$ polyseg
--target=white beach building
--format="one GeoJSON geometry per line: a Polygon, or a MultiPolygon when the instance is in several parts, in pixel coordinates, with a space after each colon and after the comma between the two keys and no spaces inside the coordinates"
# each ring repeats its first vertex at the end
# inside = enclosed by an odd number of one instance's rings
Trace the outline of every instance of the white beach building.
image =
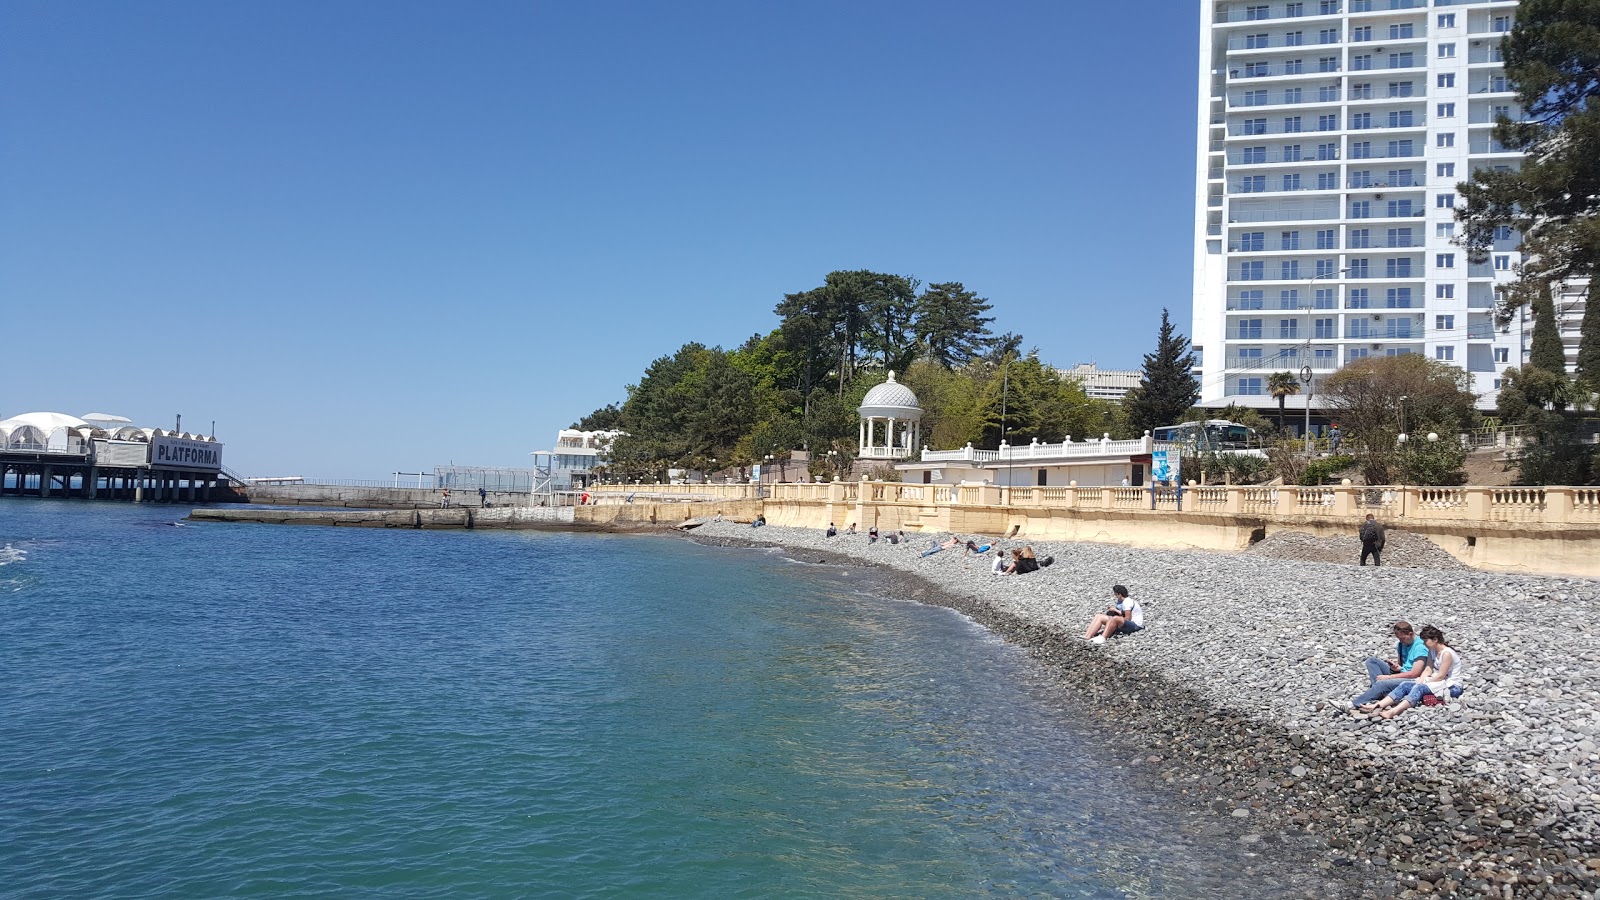
{"type": "MultiPolygon", "coordinates": [[[[1478,168],[1515,169],[1522,158],[1492,140],[1496,117],[1523,117],[1503,69],[1501,45],[1516,16],[1516,0],[1201,0],[1192,339],[1201,361],[1202,404],[1276,405],[1265,386],[1272,372],[1311,370],[1316,380],[1363,356],[1420,353],[1467,369],[1484,408],[1492,406],[1502,370],[1521,362],[1527,327],[1520,321],[1504,332],[1492,324],[1497,290],[1512,278],[1520,259],[1518,234],[1498,234],[1490,260],[1473,265],[1456,243],[1456,186],[1478,168]]],[[[1303,393],[1288,404],[1309,402],[1303,393]]]]}

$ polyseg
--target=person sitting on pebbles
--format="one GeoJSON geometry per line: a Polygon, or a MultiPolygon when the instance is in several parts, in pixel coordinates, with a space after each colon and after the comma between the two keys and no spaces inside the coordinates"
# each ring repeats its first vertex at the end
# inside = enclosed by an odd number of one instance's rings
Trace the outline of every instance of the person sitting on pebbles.
{"type": "Polygon", "coordinates": [[[1132,634],[1143,629],[1142,605],[1138,601],[1131,598],[1126,587],[1119,584],[1112,587],[1113,602],[1105,612],[1094,617],[1085,633],[1084,638],[1094,644],[1104,644],[1107,636],[1122,634],[1132,634]]]}
{"type": "Polygon", "coordinates": [[[879,533],[877,528],[875,525],[870,527],[868,534],[869,544],[875,544],[879,538],[879,533]]]}
{"type": "Polygon", "coordinates": [[[1423,641],[1417,638],[1410,623],[1402,620],[1394,622],[1392,631],[1397,643],[1395,656],[1389,659],[1369,658],[1364,662],[1369,679],[1369,688],[1349,702],[1348,708],[1354,708],[1375,702],[1392,692],[1399,684],[1412,682],[1423,673],[1429,654],[1428,649],[1423,641]]]}
{"type": "Polygon", "coordinates": [[[855,523],[849,523],[845,532],[846,535],[854,535],[858,533],[857,528],[855,523]]]}
{"type": "Polygon", "coordinates": [[[999,575],[1003,575],[1007,573],[1008,567],[1005,551],[997,548],[991,568],[992,574],[999,575]]]}
{"type": "Polygon", "coordinates": [[[1386,720],[1393,719],[1411,707],[1421,705],[1426,697],[1432,695],[1444,703],[1461,693],[1461,659],[1459,654],[1447,644],[1441,630],[1433,626],[1423,626],[1420,635],[1429,652],[1427,666],[1420,678],[1399,684],[1382,700],[1360,707],[1356,713],[1369,715],[1376,714],[1386,720]]]}
{"type": "Polygon", "coordinates": [[[838,532],[833,522],[830,522],[825,532],[825,536],[829,538],[836,536],[838,532]]]}

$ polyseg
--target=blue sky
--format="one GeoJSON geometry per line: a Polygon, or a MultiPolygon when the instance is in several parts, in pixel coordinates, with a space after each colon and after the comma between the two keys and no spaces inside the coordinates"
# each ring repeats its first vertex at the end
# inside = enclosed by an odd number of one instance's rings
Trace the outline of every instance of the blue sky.
{"type": "Polygon", "coordinates": [[[1112,5],[1065,2],[681,3],[12,3],[0,33],[0,327],[5,334],[0,416],[35,410],[120,413],[148,425],[216,426],[229,466],[245,474],[371,477],[443,463],[519,466],[577,417],[624,394],[648,362],[691,340],[731,347],[776,325],[773,304],[837,269],[869,268],[934,281],[960,280],[993,302],[997,331],[1019,331],[1050,363],[1135,367],[1152,342],[1162,306],[1187,330],[1190,291],[1197,11],[1174,0],[1134,22],[1112,5]]]}

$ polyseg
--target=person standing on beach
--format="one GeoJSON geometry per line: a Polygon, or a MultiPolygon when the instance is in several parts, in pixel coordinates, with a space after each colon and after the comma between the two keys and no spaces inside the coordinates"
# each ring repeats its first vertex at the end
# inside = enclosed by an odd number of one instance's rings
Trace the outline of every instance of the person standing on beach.
{"type": "Polygon", "coordinates": [[[1395,657],[1388,659],[1369,657],[1364,664],[1369,678],[1369,688],[1349,702],[1352,708],[1374,702],[1388,695],[1394,688],[1407,681],[1416,680],[1422,673],[1428,661],[1428,650],[1423,641],[1417,638],[1410,623],[1404,620],[1394,622],[1392,632],[1397,642],[1395,657]]]}
{"type": "Polygon", "coordinates": [[[1381,552],[1385,543],[1385,531],[1382,525],[1376,521],[1374,515],[1369,513],[1359,529],[1358,534],[1362,544],[1362,551],[1360,561],[1360,566],[1365,566],[1368,556],[1372,556],[1374,568],[1381,566],[1381,552]]]}

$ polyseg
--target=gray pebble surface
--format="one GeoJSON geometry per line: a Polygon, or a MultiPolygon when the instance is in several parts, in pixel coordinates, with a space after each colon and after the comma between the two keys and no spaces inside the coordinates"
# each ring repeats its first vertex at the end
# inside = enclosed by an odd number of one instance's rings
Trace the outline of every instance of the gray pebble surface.
{"type": "MultiPolygon", "coordinates": [[[[1302,535],[1236,554],[1145,549],[1103,544],[1026,541],[1039,557],[1055,556],[1054,565],[1029,575],[1002,577],[990,573],[992,558],[954,549],[921,557],[936,536],[913,533],[906,544],[869,543],[866,533],[828,538],[819,530],[722,522],[700,525],[695,539],[780,545],[802,559],[805,551],[822,551],[914,575],[942,591],[1055,635],[1057,657],[1076,652],[1138,667],[1170,686],[1181,686],[1251,728],[1266,726],[1293,749],[1309,745],[1358,772],[1410,779],[1443,795],[1424,799],[1445,809],[1435,843],[1455,841],[1472,863],[1430,872],[1424,864],[1396,873],[1402,895],[1451,892],[1498,897],[1510,882],[1500,877],[1491,850],[1516,827],[1566,850],[1537,858],[1553,872],[1535,896],[1590,896],[1600,883],[1600,642],[1600,580],[1494,574],[1464,567],[1437,548],[1391,533],[1390,542],[1409,566],[1358,567],[1359,541],[1302,535]],[[1360,720],[1327,701],[1348,699],[1366,687],[1363,659],[1393,656],[1392,621],[1438,626],[1464,659],[1465,695],[1448,706],[1412,710],[1388,723],[1360,720]],[[1113,583],[1125,584],[1144,607],[1146,630],[1097,646],[1074,647],[1091,617],[1105,607],[1113,583]],[[1518,806],[1517,821],[1503,820],[1487,799],[1475,808],[1464,794],[1474,792],[1518,806]],[[1437,785],[1468,785],[1461,798],[1437,785]],[[1343,546],[1349,562],[1325,562],[1343,546]]],[[[1384,838],[1398,865],[1414,839],[1402,834],[1384,838]]],[[[1195,778],[1176,769],[1168,781],[1195,778]]],[[[1006,551],[1025,542],[1000,541],[1006,551]]]]}

